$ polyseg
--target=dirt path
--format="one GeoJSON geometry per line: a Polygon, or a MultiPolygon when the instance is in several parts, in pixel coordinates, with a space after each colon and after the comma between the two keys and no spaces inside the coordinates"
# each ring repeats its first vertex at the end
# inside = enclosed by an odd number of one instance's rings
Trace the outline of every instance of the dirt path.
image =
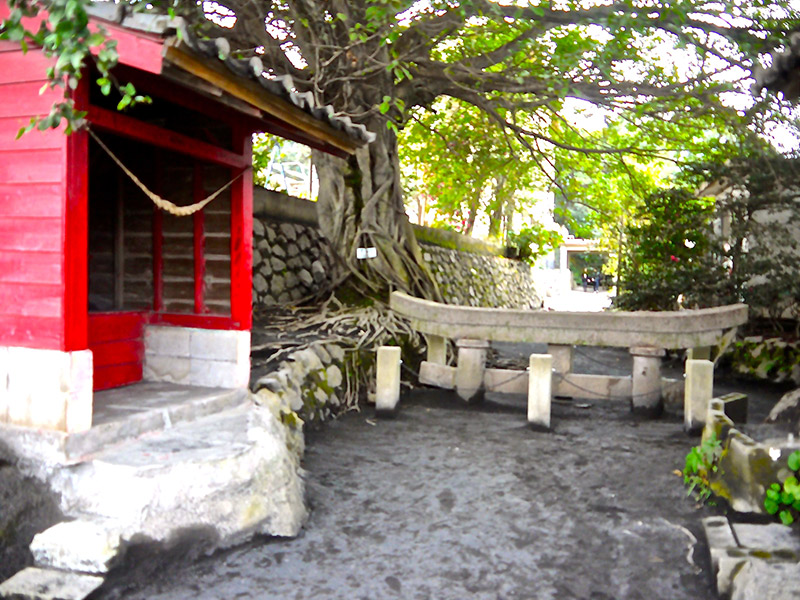
{"type": "Polygon", "coordinates": [[[474,409],[464,406],[451,393],[425,391],[403,397],[401,414],[394,420],[373,420],[371,414],[350,414],[310,435],[305,463],[312,515],[301,537],[289,541],[262,540],[189,564],[175,564],[154,573],[129,573],[130,580],[109,586],[101,597],[140,599],[272,599],[409,598],[462,599],[467,598],[700,600],[714,598],[699,529],[699,517],[708,513],[685,498],[681,481],[672,471],[680,467],[691,443],[676,417],[652,421],[635,420],[623,402],[591,402],[591,409],[560,402],[553,407],[554,433],[536,433],[525,427],[524,399],[474,409]]]}

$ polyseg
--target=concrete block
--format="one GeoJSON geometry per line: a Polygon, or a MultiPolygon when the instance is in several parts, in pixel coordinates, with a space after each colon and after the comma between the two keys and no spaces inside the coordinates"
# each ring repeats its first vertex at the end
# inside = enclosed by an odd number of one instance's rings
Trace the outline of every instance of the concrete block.
{"type": "Polygon", "coordinates": [[[527,394],[528,390],[528,371],[518,371],[507,369],[499,369],[487,368],[484,374],[484,386],[487,392],[503,393],[510,394],[527,394]]]}
{"type": "Polygon", "coordinates": [[[450,390],[455,389],[455,384],[456,368],[454,367],[425,361],[420,364],[419,381],[422,384],[450,390]]]}
{"type": "Polygon", "coordinates": [[[734,575],[730,591],[730,600],[800,600],[800,565],[796,562],[787,563],[762,560],[751,557],[734,575]]]}
{"type": "Polygon", "coordinates": [[[563,374],[567,374],[572,372],[573,364],[573,346],[569,345],[548,344],[547,349],[547,353],[553,357],[553,369],[557,372],[563,374]]]}
{"type": "Polygon", "coordinates": [[[630,399],[631,395],[632,383],[630,376],[612,376],[581,374],[571,373],[565,376],[556,373],[554,377],[553,394],[560,397],[587,399],[630,399]]]}
{"type": "Polygon", "coordinates": [[[199,329],[194,328],[189,330],[190,339],[189,354],[192,358],[198,358],[233,362],[237,359],[239,348],[239,331],[199,329]]]}
{"type": "Polygon", "coordinates": [[[691,348],[687,350],[687,360],[711,360],[711,346],[701,346],[699,347],[691,348]]]}
{"type": "Polygon", "coordinates": [[[145,353],[150,354],[177,357],[190,357],[191,336],[192,328],[164,326],[149,325],[145,327],[144,337],[145,353]]]}
{"type": "Polygon", "coordinates": [[[17,599],[52,600],[84,600],[102,584],[104,579],[101,577],[33,567],[29,567],[17,573],[11,578],[0,584],[0,598],[17,599]]]}
{"type": "Polygon", "coordinates": [[[717,398],[722,404],[722,409],[724,413],[733,423],[740,424],[744,424],[747,422],[748,408],[748,395],[739,393],[730,393],[717,398]]]}
{"type": "Polygon", "coordinates": [[[468,402],[475,402],[483,399],[484,385],[484,374],[486,366],[486,357],[489,346],[488,341],[465,338],[457,340],[458,352],[458,357],[456,369],[455,386],[456,391],[461,398],[468,402]]]}
{"type": "Polygon", "coordinates": [[[393,414],[399,401],[400,393],[401,348],[397,347],[382,346],[378,348],[376,372],[377,379],[376,392],[376,412],[380,415],[393,414]]]}
{"type": "Polygon", "coordinates": [[[159,381],[175,383],[187,385],[191,385],[191,360],[187,357],[177,357],[153,354],[146,353],[143,368],[143,379],[146,381],[159,381]]]}
{"type": "Polygon", "coordinates": [[[447,364],[446,352],[447,346],[447,340],[441,336],[431,335],[426,336],[427,348],[427,361],[429,362],[443,365],[447,364]]]}
{"type": "Polygon", "coordinates": [[[686,361],[686,367],[684,413],[684,427],[687,432],[699,432],[706,423],[709,404],[713,396],[713,381],[714,367],[713,362],[706,360],[695,360],[691,359],[686,361]]]}
{"type": "Polygon", "coordinates": [[[550,429],[550,416],[552,384],[552,357],[548,354],[531,354],[530,359],[530,366],[528,392],[527,419],[531,426],[546,429],[550,429]]]}
{"type": "Polygon", "coordinates": [[[97,574],[106,574],[116,561],[121,558],[122,545],[120,533],[106,522],[76,520],[60,523],[34,536],[30,548],[37,566],[97,574]]]}
{"type": "Polygon", "coordinates": [[[193,385],[208,387],[236,388],[247,387],[249,380],[249,362],[243,365],[239,363],[228,361],[200,359],[192,358],[190,364],[189,382],[193,385]]]}
{"type": "Polygon", "coordinates": [[[711,561],[712,573],[716,574],[718,572],[720,559],[724,558],[728,549],[737,548],[737,545],[732,528],[727,518],[723,516],[715,516],[702,519],[702,525],[707,541],[709,549],[711,561]]]}

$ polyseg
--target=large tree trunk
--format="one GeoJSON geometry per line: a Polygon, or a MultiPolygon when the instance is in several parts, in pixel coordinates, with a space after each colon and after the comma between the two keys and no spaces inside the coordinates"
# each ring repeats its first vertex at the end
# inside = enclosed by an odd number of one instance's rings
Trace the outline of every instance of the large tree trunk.
{"type": "Polygon", "coordinates": [[[413,231],[405,212],[400,181],[396,134],[385,127],[385,121],[377,121],[366,125],[377,134],[377,139],[347,161],[315,151],[313,157],[318,172],[320,187],[318,205],[320,229],[333,248],[342,268],[340,282],[352,276],[356,285],[366,293],[386,298],[391,288],[400,289],[416,296],[437,300],[441,299],[436,283],[423,259],[413,231]],[[357,247],[376,248],[378,257],[362,260],[356,258],[357,247]]]}

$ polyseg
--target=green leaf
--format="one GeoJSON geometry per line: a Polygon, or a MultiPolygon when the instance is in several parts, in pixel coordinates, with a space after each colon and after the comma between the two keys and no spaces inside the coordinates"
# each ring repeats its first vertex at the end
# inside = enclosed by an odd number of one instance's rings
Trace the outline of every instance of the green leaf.
{"type": "Polygon", "coordinates": [[[132,98],[130,95],[124,95],[118,103],[117,108],[118,111],[121,111],[131,104],[132,98]]]}
{"type": "Polygon", "coordinates": [[[782,510],[779,514],[779,518],[784,525],[789,526],[794,522],[794,518],[789,510],[782,510]]]}
{"type": "Polygon", "coordinates": [[[796,471],[800,470],[800,451],[796,450],[790,454],[787,460],[787,463],[790,469],[796,471]]]}
{"type": "Polygon", "coordinates": [[[105,37],[102,33],[94,32],[87,38],[86,43],[89,47],[99,46],[105,41],[105,37]]]}

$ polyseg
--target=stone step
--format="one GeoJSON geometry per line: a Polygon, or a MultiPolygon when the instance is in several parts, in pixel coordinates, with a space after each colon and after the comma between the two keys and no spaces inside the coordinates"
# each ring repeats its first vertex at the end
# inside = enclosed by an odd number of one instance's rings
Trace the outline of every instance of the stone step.
{"type": "Polygon", "coordinates": [[[156,383],[137,384],[136,394],[126,393],[126,388],[118,388],[95,394],[95,415],[92,428],[85,432],[68,435],[65,444],[65,455],[68,460],[74,460],[137,437],[145,433],[169,429],[181,423],[195,420],[221,411],[248,403],[248,389],[201,388],[194,386],[178,386],[156,383]]]}
{"type": "Polygon", "coordinates": [[[142,435],[125,443],[92,455],[86,462],[60,470],[51,477],[51,485],[60,496],[65,515],[92,515],[91,520],[108,520],[114,529],[110,538],[98,532],[89,544],[98,549],[92,555],[103,565],[105,544],[117,545],[117,530],[124,540],[137,533],[155,541],[165,541],[181,529],[199,527],[213,530],[223,546],[233,543],[255,532],[292,536],[296,534],[305,516],[301,484],[296,473],[297,466],[288,448],[285,430],[268,409],[250,403],[209,416],[178,424],[171,428],[142,435]]]}
{"type": "Polygon", "coordinates": [[[58,570],[29,567],[19,572],[0,585],[0,598],[7,600],[84,600],[103,583],[104,578],[96,576],[58,570]]]}
{"type": "Polygon", "coordinates": [[[69,571],[75,571],[92,574],[105,574],[122,556],[124,547],[121,537],[121,528],[117,523],[106,520],[90,519],[78,519],[59,523],[36,535],[30,546],[36,565],[40,567],[69,571]]]}

